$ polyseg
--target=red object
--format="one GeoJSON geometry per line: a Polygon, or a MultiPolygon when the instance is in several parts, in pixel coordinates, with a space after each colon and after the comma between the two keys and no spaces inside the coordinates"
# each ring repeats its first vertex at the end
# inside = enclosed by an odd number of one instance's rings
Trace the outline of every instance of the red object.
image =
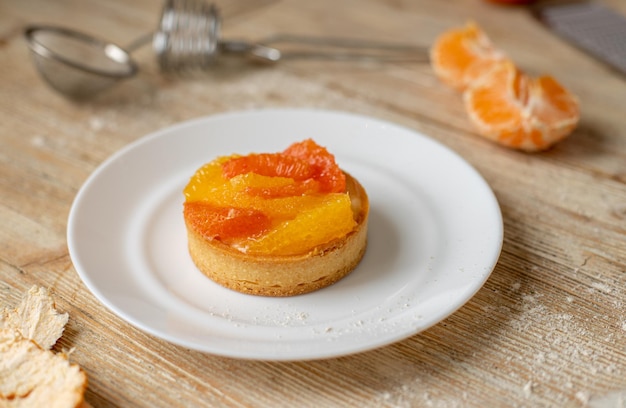
{"type": "Polygon", "coordinates": [[[529,4],[534,2],[534,0],[488,0],[493,3],[506,4],[529,4]]]}

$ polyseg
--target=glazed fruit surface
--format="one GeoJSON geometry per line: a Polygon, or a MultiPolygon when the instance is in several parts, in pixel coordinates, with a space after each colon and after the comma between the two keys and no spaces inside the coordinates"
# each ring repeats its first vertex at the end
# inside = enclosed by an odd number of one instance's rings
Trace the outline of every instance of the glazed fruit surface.
{"type": "Polygon", "coordinates": [[[260,153],[243,156],[235,155],[220,157],[198,169],[184,189],[185,200],[184,213],[187,223],[206,239],[220,241],[245,253],[268,255],[292,255],[305,253],[318,246],[342,237],[351,232],[356,226],[350,197],[346,190],[346,179],[331,152],[309,139],[292,145],[280,153],[260,153]]]}

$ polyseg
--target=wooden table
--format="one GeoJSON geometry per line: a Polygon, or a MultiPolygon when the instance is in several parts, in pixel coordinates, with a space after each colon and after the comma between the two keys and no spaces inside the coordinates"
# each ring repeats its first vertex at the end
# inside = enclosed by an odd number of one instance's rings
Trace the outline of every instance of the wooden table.
{"type": "MultiPolygon", "coordinates": [[[[54,350],[73,349],[71,360],[84,368],[90,378],[86,399],[94,407],[295,406],[467,407],[500,406],[597,406],[626,388],[626,79],[554,36],[535,21],[524,7],[505,7],[478,0],[373,1],[223,1],[218,3],[224,17],[224,37],[258,39],[277,33],[373,38],[428,46],[441,31],[473,19],[524,69],[532,74],[551,73],[581,98],[582,118],[579,128],[566,140],[545,153],[527,154],[498,147],[473,133],[457,93],[439,83],[427,63],[363,64],[356,62],[290,61],[270,67],[246,65],[231,69],[218,66],[210,72],[188,78],[161,75],[149,46],[134,52],[141,74],[92,100],[80,103],[71,102],[44,85],[33,66],[21,31],[27,23],[61,24],[124,44],[155,28],[161,5],[158,1],[25,0],[0,3],[0,283],[0,303],[15,304],[30,286],[42,285],[53,289],[59,310],[70,312],[70,323],[54,350]],[[309,107],[348,111],[389,121],[420,131],[458,153],[481,173],[497,195],[504,218],[504,241],[500,260],[484,287],[461,309],[436,326],[388,347],[340,358],[303,362],[246,361],[211,355],[176,346],[138,330],[105,308],[82,283],[67,253],[66,230],[69,208],[82,183],[101,162],[119,149],[153,131],[184,120],[222,112],[267,107],[309,107]]],[[[601,1],[626,14],[626,4],[620,0],[601,1]]]]}

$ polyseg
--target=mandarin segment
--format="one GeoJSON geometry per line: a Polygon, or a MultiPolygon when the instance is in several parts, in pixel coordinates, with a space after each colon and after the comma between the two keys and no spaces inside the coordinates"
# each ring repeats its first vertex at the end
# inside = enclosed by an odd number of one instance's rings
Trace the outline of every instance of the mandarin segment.
{"type": "Polygon", "coordinates": [[[248,187],[245,192],[252,196],[258,196],[266,199],[279,198],[294,196],[302,196],[316,193],[322,190],[322,188],[319,181],[312,179],[307,180],[278,186],[278,185],[263,187],[248,187]]]}
{"type": "Polygon", "coordinates": [[[217,191],[222,190],[227,180],[222,174],[222,170],[221,166],[223,162],[231,159],[231,157],[221,157],[200,167],[191,178],[183,191],[186,201],[200,201],[211,196],[217,191]]]}
{"type": "Polygon", "coordinates": [[[564,126],[570,126],[579,119],[579,103],[577,99],[554,78],[550,76],[543,76],[535,79],[531,94],[535,103],[532,107],[534,115],[543,122],[563,123],[564,126]]]}
{"type": "Polygon", "coordinates": [[[479,26],[473,22],[469,22],[466,26],[449,30],[440,35],[436,40],[430,51],[430,60],[434,71],[441,81],[457,89],[462,90],[493,67],[494,63],[506,59],[505,55],[495,47],[479,26]]]}
{"type": "Polygon", "coordinates": [[[317,144],[311,139],[307,139],[301,142],[292,144],[282,153],[307,161],[314,169],[316,174],[316,178],[320,183],[321,191],[325,193],[337,193],[344,192],[346,187],[346,180],[345,175],[338,166],[333,155],[324,147],[317,144]]]}
{"type": "Polygon", "coordinates": [[[218,240],[227,244],[233,243],[245,238],[255,237],[261,235],[269,230],[271,226],[271,221],[269,217],[263,213],[252,209],[227,207],[219,207],[203,202],[186,202],[184,205],[184,215],[186,220],[194,230],[200,232],[203,237],[209,240],[218,240]]]}
{"type": "Polygon", "coordinates": [[[487,77],[464,93],[466,107],[472,121],[482,130],[488,134],[492,133],[495,140],[499,131],[516,126],[522,122],[523,105],[520,101],[519,95],[528,93],[522,91],[520,87],[523,81],[519,78],[521,74],[513,64],[507,63],[497,68],[487,77]]]}
{"type": "Polygon", "coordinates": [[[301,196],[307,194],[314,194],[320,191],[319,181],[311,178],[303,181],[297,181],[292,178],[263,176],[255,173],[248,173],[233,177],[229,181],[230,185],[236,190],[247,194],[253,197],[261,197],[265,199],[278,198],[282,198],[292,196],[301,196]]]}
{"type": "Polygon", "coordinates": [[[494,70],[465,92],[464,97],[466,108],[470,119],[482,135],[506,146],[530,152],[544,150],[568,135],[577,125],[580,115],[576,98],[551,77],[530,78],[511,63],[498,64],[494,70]]]}
{"type": "Polygon", "coordinates": [[[287,177],[296,180],[305,180],[314,177],[315,173],[315,169],[305,160],[292,156],[276,153],[266,153],[262,154],[252,154],[245,156],[232,159],[224,163],[222,166],[224,177],[229,178],[239,175],[250,173],[271,177],[287,177]]]}
{"type": "Polygon", "coordinates": [[[228,182],[234,190],[242,192],[248,192],[254,189],[270,188],[281,188],[294,185],[296,181],[292,178],[286,177],[275,177],[265,176],[254,173],[249,173],[236,176],[229,179],[228,182]]]}

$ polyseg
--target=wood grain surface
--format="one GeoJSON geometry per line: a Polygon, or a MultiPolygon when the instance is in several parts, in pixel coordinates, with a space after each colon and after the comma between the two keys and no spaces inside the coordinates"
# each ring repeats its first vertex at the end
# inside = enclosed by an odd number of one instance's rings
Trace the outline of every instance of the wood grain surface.
{"type": "MultiPolygon", "coordinates": [[[[140,75],[87,102],[73,103],[46,86],[34,67],[21,31],[29,23],[51,23],[78,29],[124,45],[156,27],[162,3],[155,0],[20,0],[0,1],[0,305],[15,305],[32,284],[52,288],[59,310],[71,315],[66,331],[54,350],[73,349],[71,360],[84,368],[90,378],[86,398],[93,407],[344,407],[625,406],[608,405],[626,394],[626,292],[626,79],[547,31],[521,6],[502,6],[482,0],[359,0],[306,2],[294,0],[220,1],[225,38],[261,39],[279,33],[344,36],[409,43],[427,48],[441,31],[474,19],[493,39],[527,72],[553,74],[580,98],[583,116],[579,128],[566,140],[544,153],[526,154],[499,147],[474,134],[457,93],[439,83],[427,62],[375,63],[290,60],[271,66],[225,63],[199,74],[178,77],[160,73],[150,46],[132,53],[140,67],[140,75]],[[264,107],[310,107],[347,111],[387,120],[420,131],[458,153],[484,176],[499,200],[504,219],[504,242],[500,260],[486,284],[469,302],[449,318],[426,331],[381,349],[334,359],[303,362],[245,361],[206,354],[176,346],[136,329],[101,305],[79,278],[68,255],[66,231],[69,208],[82,183],[99,164],[117,150],[151,132],[184,120],[222,112],[264,107]]],[[[606,4],[626,15],[626,3],[621,0],[602,0],[606,4]]]]}

